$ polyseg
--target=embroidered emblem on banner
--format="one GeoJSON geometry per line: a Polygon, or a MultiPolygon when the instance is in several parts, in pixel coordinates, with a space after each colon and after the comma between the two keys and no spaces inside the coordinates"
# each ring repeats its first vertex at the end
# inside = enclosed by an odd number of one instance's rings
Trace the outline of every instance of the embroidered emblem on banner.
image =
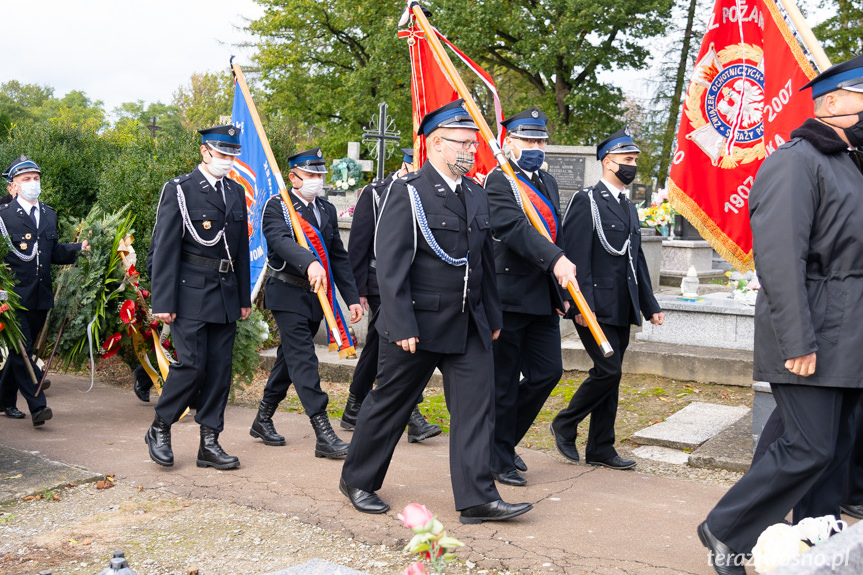
{"type": "Polygon", "coordinates": [[[729,45],[717,51],[715,45],[711,44],[707,52],[696,65],[686,98],[684,111],[693,129],[685,137],[694,142],[710,159],[713,165],[726,169],[732,169],[740,165],[763,159],[766,155],[764,140],[764,115],[765,111],[763,53],[761,47],[742,43],[729,45]]]}

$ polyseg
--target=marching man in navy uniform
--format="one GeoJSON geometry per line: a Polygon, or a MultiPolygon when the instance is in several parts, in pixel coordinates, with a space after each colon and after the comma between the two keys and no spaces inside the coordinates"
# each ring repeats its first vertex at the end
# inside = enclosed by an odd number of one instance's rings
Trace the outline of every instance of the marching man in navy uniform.
{"type": "Polygon", "coordinates": [[[599,183],[574,195],[567,209],[563,223],[564,250],[577,266],[580,288],[615,353],[605,358],[580,314],[575,316],[575,326],[584,347],[594,363],[587,378],[571,398],[569,405],[554,418],[550,426],[558,451],[568,460],[576,462],[580,459],[575,444],[578,425],[591,414],[585,457],[587,464],[622,470],[635,467],[636,462],[619,456],[614,448],[618,393],[624,355],[629,342],[631,324],[641,325],[641,315],[655,325],[662,325],[664,316],[653,293],[645,258],[642,250],[638,216],[634,205],[626,198],[625,189],[635,179],[639,150],[625,127],[606,139],[597,146],[597,159],[602,162],[603,176],[599,183]]]}
{"type": "Polygon", "coordinates": [[[549,395],[560,380],[562,368],[559,314],[566,311],[568,303],[563,300],[560,288],[575,280],[576,267],[564,254],[561,244],[558,185],[553,176],[541,169],[548,132],[546,115],[535,107],[505,119],[503,124],[507,131],[505,146],[510,163],[519,179],[528,189],[531,200],[556,243],[550,242],[533,227],[516,199],[509,179],[499,167],[493,170],[484,182],[489,201],[494,243],[496,278],[503,311],[503,328],[499,338],[494,342],[495,380],[495,426],[492,471],[497,481],[509,485],[526,485],[526,480],[520,472],[528,468],[515,452],[515,447],[530,428],[549,395]]]}
{"type": "MultiPolygon", "coordinates": [[[[74,264],[80,250],[89,250],[87,239],[80,243],[58,243],[57,214],[50,206],[38,201],[41,191],[41,168],[26,156],[20,155],[2,175],[8,182],[8,192],[14,199],[0,206],[0,233],[9,250],[5,259],[15,278],[14,290],[24,309],[17,312],[28,358],[34,353],[33,345],[46,321],[48,311],[54,305],[51,275],[51,264],[74,264]]],[[[37,387],[32,380],[24,359],[17,350],[8,350],[8,357],[2,373],[3,385],[10,390],[3,392],[4,410],[7,417],[18,419],[26,417],[15,405],[16,390],[20,391],[28,405],[33,425],[40,426],[53,417],[53,412],[47,405],[44,392],[36,396],[37,387]]],[[[37,380],[41,378],[42,372],[34,362],[30,361],[37,380]]]]}
{"type": "MultiPolygon", "coordinates": [[[[374,252],[375,229],[379,205],[393,180],[413,172],[413,148],[403,148],[402,168],[380,181],[367,185],[359,195],[352,219],[348,251],[363,310],[371,313],[366,341],[353,375],[348,398],[340,425],[345,429],[354,429],[362,402],[372,388],[376,379],[378,368],[379,337],[375,328],[377,313],[381,303],[378,285],[374,252]]],[[[408,441],[414,443],[439,435],[442,431],[440,426],[428,423],[418,407],[412,411],[408,426],[408,441]]]]}
{"type": "MultiPolygon", "coordinates": [[[[349,446],[335,434],[327,415],[328,395],[321,388],[314,339],[324,316],[316,291],[328,289],[328,273],[315,254],[299,245],[294,235],[302,231],[293,229],[289,222],[288,210],[279,194],[270,198],[265,206],[262,218],[262,230],[267,242],[269,274],[265,287],[265,306],[271,310],[279,328],[281,339],[275,364],[268,379],[250,435],[262,439],[265,445],[280,446],[286,443],[285,437],[277,433],[271,418],[292,382],[316,435],[315,457],[344,459],[349,446]]],[[[320,147],[289,156],[290,196],[298,216],[310,225],[322,240],[332,276],[343,298],[349,305],[351,323],[359,322],[363,314],[348,256],[339,235],[337,210],[334,205],[322,197],[326,166],[320,147]]]]}
{"type": "Polygon", "coordinates": [[[239,466],[239,459],[226,453],[217,441],[224,425],[224,413],[231,385],[232,353],[238,319],[246,319],[251,312],[249,250],[245,194],[243,188],[227,176],[240,149],[240,129],[229,124],[198,131],[202,137],[200,152],[203,160],[194,171],[166,182],[161,192],[150,249],[152,306],[154,316],[170,326],[178,362],[172,364],[157,406],[154,422],[145,436],[151,459],[162,466],[172,466],[174,461],[171,445],[171,425],[179,419],[194,398],[196,405],[195,421],[200,424],[200,443],[196,466],[230,470],[239,466]]]}
{"type": "Polygon", "coordinates": [[[531,503],[510,504],[501,500],[490,471],[494,405],[492,341],[499,335],[502,320],[494,273],[488,200],[482,187],[464,176],[472,167],[477,144],[477,127],[464,107],[461,99],[426,114],[418,129],[425,135],[429,158],[420,170],[395,181],[381,209],[375,244],[382,304],[377,326],[381,339],[378,387],[371,391],[363,404],[338,488],[363,513],[384,513],[390,508],[375,492],[382,486],[393,452],[432,370],[437,366],[443,374],[445,394],[451,415],[450,469],[455,505],[464,524],[509,519],[531,510],[531,503]]]}

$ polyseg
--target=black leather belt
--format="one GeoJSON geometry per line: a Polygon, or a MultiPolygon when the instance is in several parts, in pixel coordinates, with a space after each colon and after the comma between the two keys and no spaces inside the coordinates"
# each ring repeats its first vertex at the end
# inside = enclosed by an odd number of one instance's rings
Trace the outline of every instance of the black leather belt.
{"type": "Polygon", "coordinates": [[[308,280],[304,278],[284,272],[271,269],[269,271],[270,276],[283,282],[292,285],[308,290],[311,290],[311,286],[308,280]]]}
{"type": "Polygon", "coordinates": [[[233,270],[233,260],[208,258],[194,255],[183,251],[182,256],[183,262],[198,266],[216,270],[221,273],[226,273],[233,270]]]}

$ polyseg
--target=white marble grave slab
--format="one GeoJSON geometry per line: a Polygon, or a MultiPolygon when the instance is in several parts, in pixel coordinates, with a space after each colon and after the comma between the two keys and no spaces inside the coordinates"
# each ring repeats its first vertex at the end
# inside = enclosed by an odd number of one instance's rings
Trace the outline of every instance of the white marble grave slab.
{"type": "Polygon", "coordinates": [[[749,408],[744,406],[739,407],[697,402],[693,402],[664,421],[636,432],[632,437],[632,441],[639,444],[661,446],[677,449],[694,449],[736,422],[749,412],[749,408]]]}

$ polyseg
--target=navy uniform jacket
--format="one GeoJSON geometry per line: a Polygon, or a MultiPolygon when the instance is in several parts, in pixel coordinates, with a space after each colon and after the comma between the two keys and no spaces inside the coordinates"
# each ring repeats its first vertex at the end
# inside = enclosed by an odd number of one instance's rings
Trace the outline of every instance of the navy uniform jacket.
{"type": "Polygon", "coordinates": [[[465,194],[466,208],[431,164],[427,161],[421,169],[395,181],[381,206],[375,242],[379,285],[382,303],[377,328],[382,337],[391,342],[418,336],[417,348],[436,353],[464,353],[469,324],[473,320],[486,348],[491,346],[491,331],[502,328],[502,315],[494,275],[493,252],[488,200],[484,189],[468,178],[462,178],[462,188],[465,194]],[[432,233],[443,250],[453,258],[462,258],[469,251],[469,277],[467,302],[462,312],[462,299],[465,269],[445,263],[430,248],[415,222],[406,185],[412,185],[418,192],[432,233]]]}
{"type": "MultiPolygon", "coordinates": [[[[498,166],[489,174],[485,182],[485,188],[488,194],[492,227],[495,239],[494,249],[497,284],[503,311],[538,315],[547,315],[564,308],[558,284],[551,273],[555,263],[563,254],[560,224],[558,183],[550,173],[538,171],[541,184],[537,189],[551,202],[557,216],[558,224],[557,245],[549,241],[534,228],[516,201],[508,179],[498,166]]],[[[531,180],[514,162],[509,161],[514,170],[526,179],[531,180]]]]}
{"type": "Polygon", "coordinates": [[[600,323],[623,327],[632,324],[641,325],[640,311],[648,320],[654,313],[659,313],[661,309],[653,293],[645,258],[642,250],[638,216],[635,207],[627,199],[624,208],[601,181],[592,190],[598,208],[604,233],[611,247],[619,251],[628,237],[631,242],[631,252],[636,271],[634,276],[628,255],[613,256],[604,249],[594,229],[591,207],[587,190],[582,190],[573,196],[564,218],[563,231],[564,251],[576,266],[577,279],[582,293],[600,323]]]}
{"type": "Polygon", "coordinates": [[[198,167],[191,173],[173,179],[163,185],[150,247],[152,306],[154,313],[175,313],[180,317],[212,323],[230,323],[239,320],[241,308],[250,308],[250,263],[245,194],[241,185],[226,177],[222,179],[225,199],[210,185],[198,167]],[[208,247],[198,243],[184,225],[178,202],[177,188],[182,188],[190,220],[199,237],[206,241],[212,240],[224,226],[230,256],[226,252],[225,240],[208,247]],[[195,265],[183,261],[183,253],[215,260],[233,258],[233,270],[222,273],[215,269],[195,265]]]}
{"type": "Polygon", "coordinates": [[[376,268],[369,264],[374,258],[374,242],[377,214],[378,199],[386,190],[395,177],[395,172],[384,179],[366,186],[359,195],[353,214],[349,240],[348,250],[350,261],[359,295],[365,297],[379,295],[376,268]]]}
{"type": "MultiPolygon", "coordinates": [[[[307,268],[316,258],[311,252],[298,244],[285,220],[281,198],[278,194],[271,197],[265,206],[262,218],[262,230],[268,246],[268,264],[271,269],[294,275],[300,280],[308,280],[307,268]]],[[[315,199],[322,222],[318,227],[312,208],[308,207],[291,191],[290,196],[297,214],[316,227],[322,234],[329,258],[330,268],[336,287],[348,305],[359,304],[359,299],[347,252],[344,247],[339,234],[337,212],[335,206],[326,199],[319,197],[315,199]]],[[[306,288],[291,284],[271,276],[267,280],[265,288],[265,302],[268,309],[275,311],[288,311],[301,314],[312,321],[322,321],[323,313],[318,296],[306,288]]]]}
{"type": "Polygon", "coordinates": [[[0,206],[0,213],[15,249],[29,256],[37,237],[39,244],[38,255],[27,263],[10,251],[5,259],[15,277],[15,291],[20,298],[22,306],[30,311],[51,309],[54,303],[51,275],[51,264],[74,264],[81,247],[81,243],[58,243],[57,216],[54,210],[42,202],[38,203],[40,215],[38,231],[30,216],[15,199],[0,206]]]}

